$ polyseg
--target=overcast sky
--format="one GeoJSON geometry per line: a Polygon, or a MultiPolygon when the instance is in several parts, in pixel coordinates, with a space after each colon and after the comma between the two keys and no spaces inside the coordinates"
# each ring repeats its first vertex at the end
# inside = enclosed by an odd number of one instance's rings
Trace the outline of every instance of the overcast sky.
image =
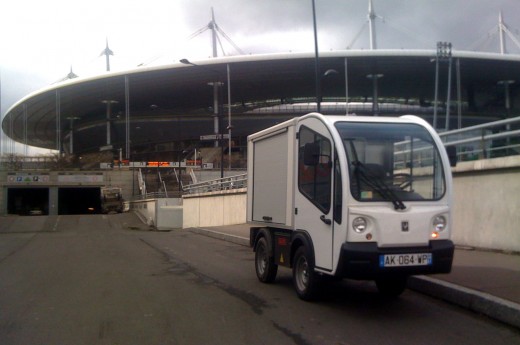
{"type": "MultiPolygon", "coordinates": [[[[192,60],[209,57],[212,53],[210,31],[191,39],[187,37],[210,23],[212,6],[217,24],[245,54],[313,51],[312,0],[49,0],[2,0],[0,7],[0,43],[1,115],[14,103],[29,93],[65,77],[72,67],[74,73],[82,77],[102,73],[105,69],[105,59],[99,56],[104,47],[106,38],[114,55],[111,59],[111,71],[131,68],[143,63],[151,65],[169,63],[185,58],[192,60]]],[[[372,0],[378,18],[376,26],[378,48],[435,49],[436,41],[451,41],[455,50],[481,50],[498,52],[498,38],[492,40],[489,35],[498,23],[499,12],[502,11],[505,23],[520,41],[520,0],[372,0]]],[[[367,26],[353,45],[353,39],[367,21],[368,0],[315,0],[320,51],[369,48],[368,31],[367,26]]],[[[223,39],[226,55],[239,54],[223,39]]],[[[520,49],[508,39],[508,48],[513,53],[520,54],[520,49]]]]}

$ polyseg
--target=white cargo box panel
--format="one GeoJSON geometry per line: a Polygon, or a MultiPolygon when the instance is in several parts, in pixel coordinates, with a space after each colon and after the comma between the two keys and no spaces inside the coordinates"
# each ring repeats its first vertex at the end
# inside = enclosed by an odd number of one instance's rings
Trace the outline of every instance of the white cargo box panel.
{"type": "Polygon", "coordinates": [[[294,147],[295,143],[294,120],[290,120],[264,131],[251,135],[248,140],[248,222],[272,223],[291,227],[293,223],[293,187],[294,161],[294,147]]]}

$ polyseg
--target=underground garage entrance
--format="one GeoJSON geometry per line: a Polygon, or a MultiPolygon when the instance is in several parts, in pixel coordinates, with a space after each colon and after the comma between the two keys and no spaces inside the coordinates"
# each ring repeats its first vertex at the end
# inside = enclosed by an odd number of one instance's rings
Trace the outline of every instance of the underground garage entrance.
{"type": "Polygon", "coordinates": [[[58,188],[58,214],[61,215],[86,214],[96,214],[101,213],[101,208],[100,187],[87,187],[77,188],[77,187],[58,188]]]}
{"type": "Polygon", "coordinates": [[[57,215],[96,214],[101,213],[101,200],[100,196],[101,192],[99,187],[65,187],[57,188],[57,201],[56,198],[55,187],[21,188],[8,188],[7,193],[7,214],[30,215],[49,215],[50,211],[49,205],[57,205],[57,215]]]}
{"type": "Polygon", "coordinates": [[[49,188],[9,188],[8,191],[7,214],[29,215],[45,215],[49,214],[49,188]]]}

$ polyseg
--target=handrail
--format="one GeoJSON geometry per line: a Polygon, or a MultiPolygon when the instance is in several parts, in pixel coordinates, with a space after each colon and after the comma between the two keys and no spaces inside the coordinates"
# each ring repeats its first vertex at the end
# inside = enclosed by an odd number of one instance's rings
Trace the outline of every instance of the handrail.
{"type": "Polygon", "coordinates": [[[218,191],[225,190],[229,190],[243,188],[247,186],[247,173],[243,173],[245,174],[241,174],[222,178],[205,181],[188,185],[183,187],[184,191],[190,194],[218,191]]]}
{"type": "Polygon", "coordinates": [[[457,154],[462,161],[516,155],[520,155],[520,139],[516,139],[520,136],[520,129],[511,129],[511,125],[520,124],[520,117],[505,119],[440,133],[439,134],[446,147],[454,145],[457,149],[457,154]],[[503,127],[495,134],[490,131],[497,131],[496,127],[503,127]],[[470,134],[478,130],[478,134],[470,134]]]}

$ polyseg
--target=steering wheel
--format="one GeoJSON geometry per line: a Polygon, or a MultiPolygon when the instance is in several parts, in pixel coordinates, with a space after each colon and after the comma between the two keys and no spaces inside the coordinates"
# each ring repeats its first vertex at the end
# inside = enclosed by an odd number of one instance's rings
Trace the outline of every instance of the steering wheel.
{"type": "Polygon", "coordinates": [[[411,186],[413,180],[411,175],[407,173],[398,173],[393,175],[393,184],[404,190],[405,189],[411,186]]]}

